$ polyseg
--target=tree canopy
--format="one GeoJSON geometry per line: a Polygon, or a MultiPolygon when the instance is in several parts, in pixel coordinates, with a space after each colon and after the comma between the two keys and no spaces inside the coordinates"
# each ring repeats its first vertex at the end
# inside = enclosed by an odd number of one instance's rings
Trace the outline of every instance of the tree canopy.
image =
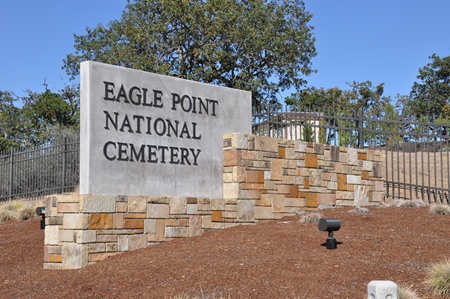
{"type": "Polygon", "coordinates": [[[414,82],[410,95],[409,107],[417,117],[420,115],[426,115],[430,118],[436,117],[441,115],[446,116],[450,116],[450,56],[442,57],[434,54],[429,58],[433,61],[419,69],[419,74],[416,78],[420,80],[419,82],[414,82]]]}
{"type": "Polygon", "coordinates": [[[67,86],[58,93],[51,92],[46,85],[45,92],[39,93],[29,91],[27,96],[20,98],[8,91],[0,91],[0,131],[2,134],[0,137],[0,151],[16,147],[37,145],[38,144],[50,141],[55,138],[70,135],[78,135],[79,125],[79,93],[77,88],[67,86]],[[16,105],[19,101],[23,105],[16,105]]]}
{"type": "Polygon", "coordinates": [[[69,75],[75,76],[79,75],[79,62],[91,60],[208,83],[251,91],[254,103],[277,99],[279,92],[291,88],[298,90],[306,83],[304,77],[312,73],[311,60],[316,54],[314,42],[313,29],[308,23],[312,17],[301,0],[186,0],[180,1],[158,0],[130,0],[119,20],[112,21],[106,26],[99,24],[95,29],[87,28],[87,35],[75,35],[75,52],[66,56],[63,67],[69,75]]]}

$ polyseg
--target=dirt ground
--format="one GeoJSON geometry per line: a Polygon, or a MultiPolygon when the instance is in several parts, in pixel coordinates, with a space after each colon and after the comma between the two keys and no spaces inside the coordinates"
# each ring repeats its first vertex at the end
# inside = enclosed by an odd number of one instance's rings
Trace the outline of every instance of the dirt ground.
{"type": "Polygon", "coordinates": [[[338,208],[319,211],[323,217],[339,218],[342,223],[341,229],[334,234],[340,244],[336,250],[327,250],[323,245],[328,234],[318,230],[317,224],[301,224],[298,216],[251,226],[241,226],[219,231],[205,233],[201,236],[175,240],[136,251],[117,255],[94,265],[79,270],[46,270],[42,269],[44,232],[39,229],[39,220],[11,221],[0,224],[0,298],[217,298],[366,298],[368,283],[373,280],[391,280],[400,285],[411,287],[423,298],[435,298],[423,283],[430,263],[442,261],[450,256],[450,216],[432,215],[427,208],[379,208],[371,207],[366,215],[350,213],[348,208],[338,208]]]}

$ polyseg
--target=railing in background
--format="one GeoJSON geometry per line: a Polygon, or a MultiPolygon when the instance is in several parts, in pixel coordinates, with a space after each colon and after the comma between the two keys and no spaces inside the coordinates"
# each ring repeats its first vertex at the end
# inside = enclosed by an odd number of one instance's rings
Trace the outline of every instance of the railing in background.
{"type": "Polygon", "coordinates": [[[74,190],[77,186],[79,181],[79,138],[66,138],[59,140],[55,140],[50,143],[38,146],[34,148],[22,150],[14,149],[8,152],[0,153],[0,202],[18,198],[27,199],[37,199],[50,194],[69,192],[74,190]]]}
{"type": "MultiPolygon", "coordinates": [[[[436,119],[425,122],[391,118],[385,115],[377,116],[373,113],[364,114],[360,111],[341,111],[328,107],[299,111],[289,108],[273,108],[269,106],[253,110],[252,125],[253,134],[293,140],[297,140],[349,147],[371,148],[383,151],[385,173],[384,174],[387,197],[407,199],[420,199],[432,203],[450,203],[449,193],[450,179],[450,126],[448,120],[436,119]]],[[[69,192],[76,188],[79,182],[79,138],[64,138],[66,139],[32,149],[16,150],[6,153],[0,153],[0,202],[17,198],[39,198],[49,194],[69,192]]]]}
{"type": "Polygon", "coordinates": [[[267,106],[253,110],[253,134],[289,139],[323,143],[332,145],[358,148],[368,148],[382,150],[384,154],[385,181],[386,195],[391,198],[412,199],[421,199],[430,203],[450,203],[449,195],[450,177],[450,127],[448,119],[437,118],[426,121],[412,121],[408,119],[401,119],[381,113],[377,116],[372,111],[365,114],[361,111],[346,111],[338,110],[332,107],[323,107],[299,111],[289,107],[277,108],[267,106]]]}

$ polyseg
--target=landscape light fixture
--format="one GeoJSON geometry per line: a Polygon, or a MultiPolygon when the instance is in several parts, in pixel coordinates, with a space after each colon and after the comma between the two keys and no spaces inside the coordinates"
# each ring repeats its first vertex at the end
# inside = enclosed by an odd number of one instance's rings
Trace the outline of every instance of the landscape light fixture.
{"type": "Polygon", "coordinates": [[[36,210],[36,215],[41,216],[42,216],[41,222],[40,223],[40,227],[41,229],[45,229],[45,207],[37,207],[36,210]]]}
{"type": "Polygon", "coordinates": [[[325,245],[327,249],[332,250],[337,248],[338,243],[334,237],[334,231],[338,231],[339,230],[341,226],[341,222],[339,219],[333,218],[322,218],[319,220],[318,229],[321,231],[327,231],[328,233],[328,237],[327,237],[325,245]]]}

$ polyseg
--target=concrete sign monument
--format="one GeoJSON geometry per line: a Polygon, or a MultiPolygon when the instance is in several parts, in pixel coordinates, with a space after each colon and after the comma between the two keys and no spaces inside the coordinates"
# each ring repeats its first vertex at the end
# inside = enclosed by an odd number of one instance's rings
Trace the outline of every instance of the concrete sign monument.
{"type": "Polygon", "coordinates": [[[89,61],[81,63],[81,95],[80,194],[107,194],[171,196],[222,197],[223,181],[223,158],[222,139],[224,133],[251,133],[251,93],[243,91],[201,83],[89,61]]]}

